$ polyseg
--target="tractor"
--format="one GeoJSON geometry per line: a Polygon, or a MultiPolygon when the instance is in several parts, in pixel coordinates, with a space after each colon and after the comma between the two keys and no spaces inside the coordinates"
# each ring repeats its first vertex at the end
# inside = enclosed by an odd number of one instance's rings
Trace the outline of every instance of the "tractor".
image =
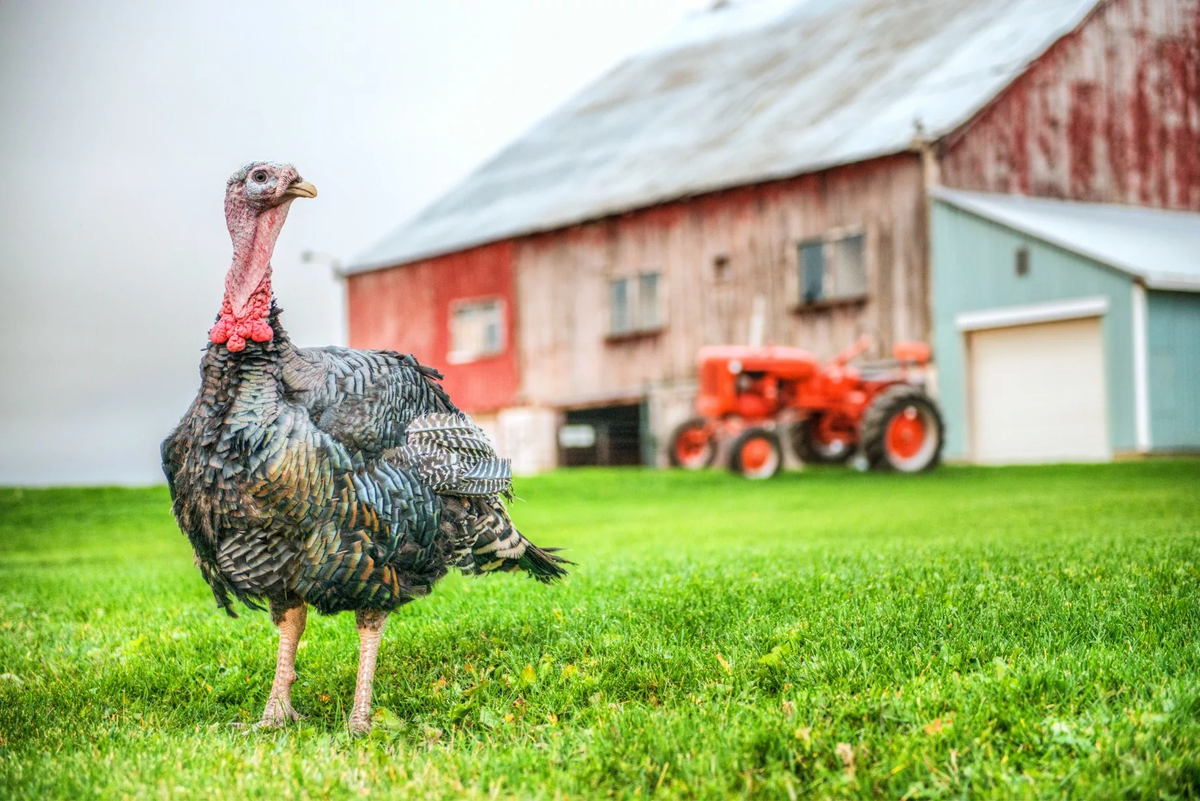
{"type": "Polygon", "coordinates": [[[783,441],[787,439],[800,461],[810,464],[842,464],[854,459],[860,467],[913,473],[936,467],[941,457],[944,428],[940,410],[924,390],[924,371],[930,359],[930,347],[920,342],[897,342],[891,362],[858,368],[848,364],[872,348],[871,340],[865,337],[824,364],[801,348],[772,346],[721,346],[701,348],[698,355],[700,383],[696,406],[699,416],[681,423],[671,436],[669,457],[673,465],[687,469],[707,468],[720,456],[732,470],[752,479],[772,478],[784,467],[783,441]]]}

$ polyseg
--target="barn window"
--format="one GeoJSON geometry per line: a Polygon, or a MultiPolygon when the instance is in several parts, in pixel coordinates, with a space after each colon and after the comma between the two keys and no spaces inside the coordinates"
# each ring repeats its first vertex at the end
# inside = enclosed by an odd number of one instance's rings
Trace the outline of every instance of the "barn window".
{"type": "Polygon", "coordinates": [[[624,334],[632,330],[632,318],[629,301],[629,279],[622,278],[610,281],[610,311],[611,315],[610,334],[624,334]]]}
{"type": "Polygon", "coordinates": [[[824,275],[825,271],[824,244],[823,240],[804,242],[800,246],[800,261],[802,296],[802,302],[807,303],[816,302],[824,298],[824,275]]]}
{"type": "Polygon", "coordinates": [[[473,361],[502,353],[505,347],[504,304],[499,298],[479,301],[459,302],[452,305],[451,320],[451,351],[447,358],[452,363],[461,363],[473,361]]]}
{"type": "Polygon", "coordinates": [[[833,264],[830,272],[833,277],[833,287],[829,297],[853,297],[865,295],[867,291],[865,253],[865,237],[860,233],[833,241],[833,264]]]}
{"type": "Polygon", "coordinates": [[[714,279],[718,282],[722,282],[728,280],[730,276],[730,259],[728,255],[724,254],[719,254],[713,260],[713,269],[714,279]]]}
{"type": "Polygon", "coordinates": [[[865,237],[861,232],[849,235],[833,236],[801,242],[799,246],[798,262],[801,304],[814,304],[824,301],[862,298],[867,294],[865,237]]]}
{"type": "Polygon", "coordinates": [[[1015,257],[1015,271],[1018,276],[1024,276],[1029,273],[1030,265],[1030,252],[1027,247],[1021,246],[1016,250],[1015,257]]]}
{"type": "Polygon", "coordinates": [[[661,294],[661,274],[657,272],[648,272],[637,275],[611,279],[609,286],[610,312],[609,335],[618,336],[656,330],[662,327],[661,294]]]}
{"type": "Polygon", "coordinates": [[[660,277],[658,273],[647,273],[639,276],[639,291],[638,303],[639,313],[638,317],[639,327],[644,330],[655,329],[659,327],[659,305],[658,290],[660,277]]]}

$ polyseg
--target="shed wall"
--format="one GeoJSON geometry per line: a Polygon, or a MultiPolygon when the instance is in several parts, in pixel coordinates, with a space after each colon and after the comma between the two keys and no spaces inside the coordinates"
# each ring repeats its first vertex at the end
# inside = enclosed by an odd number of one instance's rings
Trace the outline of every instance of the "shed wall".
{"type": "Polygon", "coordinates": [[[957,328],[956,315],[965,312],[1101,295],[1108,298],[1109,308],[1102,321],[1107,387],[1110,443],[1114,451],[1132,451],[1135,447],[1132,305],[1132,281],[1127,275],[935,200],[933,205],[932,242],[933,306],[939,397],[947,422],[946,456],[954,460],[968,457],[967,369],[964,334],[957,328]],[[1015,267],[1017,249],[1023,246],[1029,249],[1029,273],[1018,277],[1015,267]]]}
{"type": "Polygon", "coordinates": [[[954,188],[1185,209],[1200,210],[1200,0],[1113,0],[1102,5],[1079,29],[1063,38],[949,142],[941,163],[943,183],[954,188]]]}
{"type": "MultiPolygon", "coordinates": [[[[902,155],[767,184],[707,195],[518,241],[515,254],[517,295],[520,307],[521,393],[526,402],[566,406],[645,396],[650,388],[690,382],[694,378],[697,349],[705,345],[747,342],[756,295],[765,298],[765,341],[800,346],[826,357],[848,345],[863,333],[871,334],[882,352],[898,339],[925,339],[929,333],[926,216],[922,168],[917,155],[902,155]],[[799,311],[798,243],[840,228],[866,231],[867,302],[799,311]],[[609,337],[608,281],[646,271],[662,272],[666,321],[661,332],[619,339],[609,337]],[[713,264],[718,255],[729,259],[721,276],[713,264]]],[[[653,423],[658,433],[672,421],[653,423]]]]}
{"type": "Polygon", "coordinates": [[[518,386],[517,327],[514,301],[513,246],[509,240],[398,267],[353,275],[348,278],[349,334],[351,348],[389,349],[412,354],[423,363],[437,368],[445,374],[444,386],[461,409],[473,413],[493,411],[515,404],[518,386]],[[451,364],[447,358],[451,347],[450,308],[455,301],[500,298],[505,306],[505,348],[500,354],[464,364],[451,364]]]}
{"type": "Polygon", "coordinates": [[[1148,293],[1147,345],[1149,350],[1149,363],[1151,427],[1151,445],[1153,450],[1171,451],[1200,449],[1200,294],[1190,293],[1153,291],[1148,293]]]}

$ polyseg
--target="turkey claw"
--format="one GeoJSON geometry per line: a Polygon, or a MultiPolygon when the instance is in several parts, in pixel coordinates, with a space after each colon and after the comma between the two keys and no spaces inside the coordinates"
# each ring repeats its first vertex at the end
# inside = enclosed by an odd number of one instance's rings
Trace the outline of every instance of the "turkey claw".
{"type": "Polygon", "coordinates": [[[253,724],[248,724],[237,722],[229,724],[235,728],[248,729],[282,729],[290,722],[302,720],[304,716],[295,711],[289,703],[284,702],[277,698],[271,698],[267,704],[261,720],[253,724]]]}

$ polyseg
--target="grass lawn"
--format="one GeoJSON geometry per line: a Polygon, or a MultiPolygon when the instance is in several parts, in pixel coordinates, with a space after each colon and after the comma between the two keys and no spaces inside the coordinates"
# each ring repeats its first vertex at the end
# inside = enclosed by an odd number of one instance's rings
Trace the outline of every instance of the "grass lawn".
{"type": "Polygon", "coordinates": [[[308,718],[282,732],[238,731],[227,724],[258,718],[274,670],[275,630],[262,612],[231,621],[218,612],[170,515],[165,489],[0,490],[0,798],[47,796],[305,798],[373,796],[628,797],[1197,797],[1200,787],[1200,459],[1090,466],[998,469],[952,468],[914,477],[817,470],[752,485],[719,472],[575,471],[519,481],[515,517],[540,544],[566,546],[577,565],[568,584],[547,588],[511,575],[471,581],[455,576],[389,621],[376,678],[376,731],[363,742],[345,734],[358,652],[352,616],[311,619],[298,656],[294,703],[308,718]]]}

